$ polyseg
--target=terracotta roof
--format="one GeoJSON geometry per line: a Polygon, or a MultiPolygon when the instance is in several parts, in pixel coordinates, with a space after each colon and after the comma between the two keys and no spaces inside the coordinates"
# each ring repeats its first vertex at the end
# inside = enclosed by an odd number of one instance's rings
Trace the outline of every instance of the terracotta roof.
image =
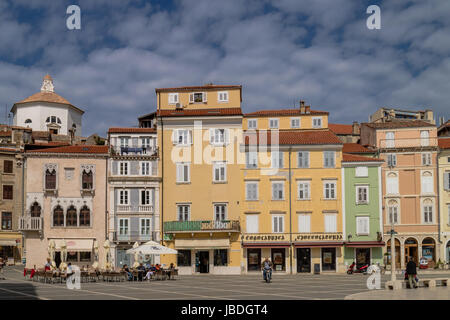
{"type": "Polygon", "coordinates": [[[139,120],[146,118],[152,118],[156,116],[156,112],[157,111],[146,114],[143,115],[138,117],[138,121],[139,120]]]}
{"type": "Polygon", "coordinates": [[[156,88],[155,91],[158,92],[181,91],[185,91],[202,90],[215,89],[213,90],[222,89],[242,89],[242,85],[217,85],[209,84],[211,85],[197,86],[185,86],[181,87],[163,88],[156,88]]]}
{"type": "Polygon", "coordinates": [[[32,128],[19,126],[14,126],[2,124],[0,124],[0,128],[4,128],[5,127],[9,129],[20,130],[28,131],[32,131],[32,128]]]}
{"type": "Polygon", "coordinates": [[[167,117],[178,117],[201,116],[235,116],[242,115],[242,111],[241,108],[211,108],[209,109],[195,109],[173,110],[160,110],[157,112],[158,116],[167,117]]]}
{"type": "Polygon", "coordinates": [[[342,151],[346,153],[373,153],[374,151],[367,148],[359,144],[355,143],[344,143],[343,145],[343,149],[342,151]]]}
{"type": "Polygon", "coordinates": [[[27,153],[55,153],[86,154],[108,154],[108,146],[86,145],[77,145],[73,146],[69,146],[59,147],[44,149],[40,149],[27,151],[27,153]]]}
{"type": "Polygon", "coordinates": [[[84,111],[73,105],[67,100],[59,95],[53,92],[39,92],[27,98],[14,104],[11,110],[12,113],[16,106],[17,105],[26,103],[37,102],[48,102],[53,103],[64,104],[69,106],[75,109],[83,114],[85,112],[84,111]]]}
{"type": "Polygon", "coordinates": [[[35,139],[49,139],[50,135],[50,132],[48,131],[33,131],[32,133],[32,137],[35,139]]]}
{"type": "Polygon", "coordinates": [[[0,147],[0,152],[3,151],[10,152],[14,152],[18,151],[18,150],[11,148],[6,148],[0,147]]]}
{"type": "Polygon", "coordinates": [[[328,128],[334,132],[335,134],[342,135],[352,135],[353,133],[353,127],[350,123],[350,125],[346,124],[333,124],[329,123],[328,126],[328,128]]]}
{"type": "Polygon", "coordinates": [[[343,153],[343,162],[381,162],[385,161],[383,159],[367,157],[362,156],[343,153]]]}
{"type": "MultiPolygon", "coordinates": [[[[331,144],[336,145],[342,145],[342,143],[338,137],[334,133],[329,130],[279,130],[279,138],[278,145],[327,145],[331,144]]],[[[256,141],[259,145],[259,138],[264,139],[266,133],[267,139],[267,145],[271,145],[271,141],[272,137],[271,131],[256,131],[256,141]]],[[[253,133],[249,132],[244,132],[244,139],[245,145],[254,145],[255,143],[254,138],[250,140],[250,136],[255,135],[255,130],[253,133]]]]}
{"type": "Polygon", "coordinates": [[[51,147],[60,146],[66,146],[70,145],[70,142],[58,141],[50,141],[48,142],[36,142],[31,144],[27,144],[27,145],[32,146],[53,146],[51,147]]]}
{"type": "Polygon", "coordinates": [[[154,128],[121,128],[115,127],[117,128],[109,128],[108,133],[156,133],[156,129],[154,128]]]}
{"type": "Polygon", "coordinates": [[[406,121],[393,121],[381,123],[362,123],[362,125],[377,129],[388,129],[403,128],[407,128],[412,127],[410,128],[419,127],[434,127],[436,126],[432,124],[421,120],[410,120],[406,121]]]}
{"type": "Polygon", "coordinates": [[[450,149],[450,138],[439,138],[438,141],[439,148],[444,149],[450,149]]]}
{"type": "Polygon", "coordinates": [[[266,110],[262,110],[250,113],[247,113],[243,115],[246,117],[255,117],[276,116],[292,116],[311,115],[328,115],[329,113],[325,111],[314,110],[310,110],[309,114],[304,113],[300,113],[300,109],[299,108],[297,109],[284,109],[266,110]]]}
{"type": "Polygon", "coordinates": [[[0,131],[0,136],[5,137],[7,137],[11,136],[12,132],[10,131],[0,131]]]}

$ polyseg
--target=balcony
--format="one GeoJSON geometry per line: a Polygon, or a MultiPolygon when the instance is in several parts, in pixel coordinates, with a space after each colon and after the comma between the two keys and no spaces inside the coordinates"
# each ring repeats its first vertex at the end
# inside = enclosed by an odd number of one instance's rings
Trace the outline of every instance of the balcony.
{"type": "Polygon", "coordinates": [[[400,139],[379,139],[379,149],[387,149],[386,151],[398,149],[433,149],[437,148],[438,144],[437,138],[404,138],[400,139]]]}
{"type": "Polygon", "coordinates": [[[174,221],[164,222],[164,233],[189,232],[240,232],[240,222],[237,220],[230,220],[214,221],[216,220],[203,221],[197,220],[199,221],[174,221]]]}
{"type": "Polygon", "coordinates": [[[19,230],[24,231],[41,231],[43,228],[43,218],[41,217],[23,216],[19,217],[19,230]]]}
{"type": "Polygon", "coordinates": [[[116,242],[136,242],[159,241],[159,232],[153,231],[152,231],[148,234],[142,234],[141,235],[139,231],[129,231],[125,234],[121,234],[121,233],[117,231],[113,233],[113,241],[116,242]]]}
{"type": "Polygon", "coordinates": [[[110,154],[113,156],[130,156],[155,157],[158,155],[158,147],[152,146],[142,146],[138,147],[122,146],[111,146],[110,149],[110,154]]]}
{"type": "Polygon", "coordinates": [[[117,205],[116,210],[118,212],[133,212],[148,213],[152,213],[154,212],[154,208],[153,205],[117,205]]]}

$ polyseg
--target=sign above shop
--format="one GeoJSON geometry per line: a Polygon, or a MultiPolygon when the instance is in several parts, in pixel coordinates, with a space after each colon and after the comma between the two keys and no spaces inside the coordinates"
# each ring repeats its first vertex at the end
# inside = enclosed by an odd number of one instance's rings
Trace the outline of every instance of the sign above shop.
{"type": "Polygon", "coordinates": [[[297,242],[302,241],[317,241],[324,240],[328,241],[333,240],[340,240],[344,239],[342,233],[300,233],[298,234],[293,234],[293,241],[297,242]]]}
{"type": "Polygon", "coordinates": [[[270,233],[266,234],[245,234],[242,236],[242,240],[246,242],[253,242],[251,241],[260,242],[265,242],[263,241],[272,242],[277,241],[284,242],[289,240],[289,239],[288,235],[282,234],[277,234],[270,233]]]}

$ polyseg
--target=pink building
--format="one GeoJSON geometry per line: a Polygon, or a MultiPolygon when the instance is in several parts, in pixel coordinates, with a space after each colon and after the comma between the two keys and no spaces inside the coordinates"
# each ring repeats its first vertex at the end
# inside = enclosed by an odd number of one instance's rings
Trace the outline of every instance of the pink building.
{"type": "Polygon", "coordinates": [[[26,177],[25,182],[26,197],[24,215],[19,218],[19,223],[25,235],[25,247],[26,267],[43,267],[49,254],[47,249],[52,239],[56,247],[55,262],[57,267],[61,261],[61,246],[65,240],[68,252],[67,261],[79,266],[91,266],[96,260],[94,247],[98,244],[99,252],[98,257],[100,267],[104,266],[105,253],[103,247],[107,235],[106,188],[106,179],[108,150],[107,146],[78,145],[46,149],[32,150],[25,153],[26,177]]]}
{"type": "MultiPolygon", "coordinates": [[[[384,230],[385,237],[389,239],[392,226],[397,233],[395,237],[396,254],[398,267],[404,268],[409,255],[418,263],[420,258],[425,257],[433,264],[439,259],[439,223],[437,173],[437,156],[438,150],[436,125],[420,120],[410,120],[408,121],[395,121],[375,123],[362,123],[361,128],[361,144],[376,148],[379,157],[385,160],[382,170],[383,197],[382,201],[384,230]]],[[[388,240],[386,250],[390,253],[390,240],[388,240]]]]}

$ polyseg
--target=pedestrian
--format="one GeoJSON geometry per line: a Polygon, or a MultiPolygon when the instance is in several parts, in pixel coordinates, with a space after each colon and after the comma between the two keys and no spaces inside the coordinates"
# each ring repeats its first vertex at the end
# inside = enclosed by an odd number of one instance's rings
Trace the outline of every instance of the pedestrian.
{"type": "Polygon", "coordinates": [[[409,257],[408,262],[406,268],[406,272],[408,276],[410,290],[411,289],[413,288],[413,282],[414,284],[414,288],[418,288],[416,278],[417,270],[417,266],[415,262],[413,261],[412,257],[409,257]]]}
{"type": "Polygon", "coordinates": [[[1,279],[5,280],[4,273],[3,274],[3,269],[5,265],[4,259],[0,257],[0,279],[1,279]]]}

